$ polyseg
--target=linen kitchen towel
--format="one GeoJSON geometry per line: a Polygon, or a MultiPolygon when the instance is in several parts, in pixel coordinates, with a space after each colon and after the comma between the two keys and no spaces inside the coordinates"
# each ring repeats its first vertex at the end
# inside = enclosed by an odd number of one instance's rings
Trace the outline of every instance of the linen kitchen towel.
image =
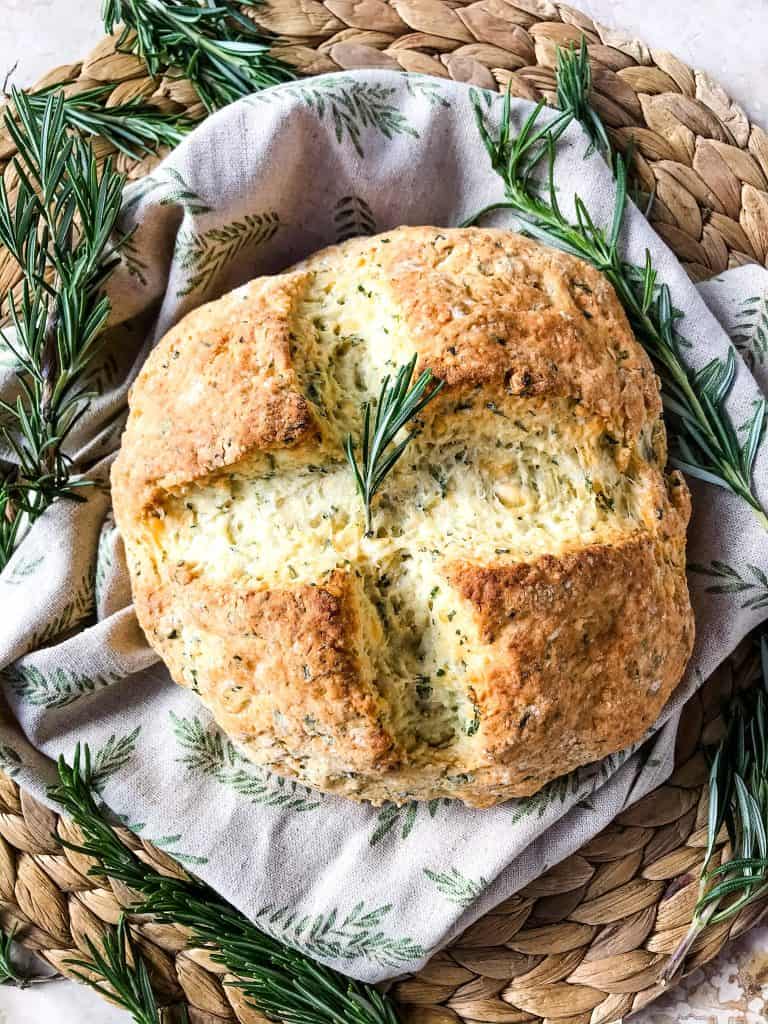
{"type": "MultiPolygon", "coordinates": [[[[698,642],[688,673],[646,743],[556,780],[535,796],[479,811],[446,801],[375,808],[312,792],[248,763],[217,729],[194,695],[176,686],[146,643],[134,617],[123,549],[110,514],[108,475],[125,419],[127,390],[155,340],[187,311],[256,275],[278,272],[327,243],[404,224],[455,225],[502,195],[474,123],[470,89],[458,83],[390,72],[358,72],[281,85],[239,102],[208,119],[151,174],[127,190],[122,226],[135,229],[124,251],[124,263],[109,284],[115,310],[108,342],[90,380],[97,396],[71,438],[70,455],[93,482],[82,503],[59,502],[32,526],[0,579],[0,667],[8,709],[0,723],[0,764],[42,799],[60,753],[70,758],[77,742],[90,744],[103,800],[122,820],[202,877],[264,930],[359,979],[378,980],[417,968],[437,947],[594,835],[630,803],[659,785],[670,773],[681,704],[768,612],[768,535],[743,501],[694,479],[689,553],[698,642]]],[[[684,318],[679,329],[691,345],[686,357],[697,368],[736,349],[736,378],[727,406],[736,426],[749,423],[768,386],[768,272],[757,267],[731,272],[697,290],[639,211],[631,210],[623,241],[628,258],[641,264],[647,247],[684,318]]],[[[560,204],[569,209],[575,188],[602,224],[608,222],[614,203],[614,180],[599,156],[585,157],[586,138],[573,126],[564,138],[557,166],[560,204]]],[[[761,501],[768,504],[768,445],[766,441],[757,455],[755,482],[761,501]]],[[[14,396],[13,355],[6,347],[0,353],[0,394],[14,396]]],[[[530,104],[512,101],[517,124],[530,113],[530,104]]],[[[501,99],[487,94],[489,117],[500,117],[501,99]]],[[[514,224],[498,214],[493,224],[514,224]]]]}

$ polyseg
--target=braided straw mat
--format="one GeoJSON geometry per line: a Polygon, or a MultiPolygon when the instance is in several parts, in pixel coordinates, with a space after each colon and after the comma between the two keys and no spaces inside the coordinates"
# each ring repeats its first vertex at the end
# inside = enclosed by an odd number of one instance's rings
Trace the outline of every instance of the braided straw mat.
{"type": "MultiPolygon", "coordinates": [[[[651,220],[697,281],[749,261],[768,263],[768,136],[705,74],[693,71],[671,55],[601,26],[573,8],[543,0],[324,0],[268,0],[248,13],[277,39],[272,51],[304,75],[362,67],[402,69],[465,81],[553,103],[556,47],[586,38],[593,65],[594,102],[620,149],[634,139],[634,168],[641,188],[656,195],[651,220]]],[[[582,849],[479,921],[417,974],[393,987],[405,1024],[517,1023],[608,1024],[640,1008],[660,994],[659,973],[690,922],[706,840],[707,768],[702,747],[721,735],[720,707],[731,692],[756,675],[755,656],[745,646],[690,701],[681,723],[675,772],[670,781],[632,807],[582,849]]],[[[119,884],[87,874],[92,861],[62,846],[59,840],[78,841],[75,826],[39,804],[0,772],[0,925],[19,927],[18,937],[66,975],[73,950],[87,956],[87,937],[97,942],[106,924],[114,924],[131,896],[119,884]]],[[[181,928],[136,920],[131,927],[163,1002],[187,1004],[192,1024],[265,1023],[206,950],[191,948],[181,928]]],[[[150,80],[140,59],[115,51],[115,37],[105,38],[85,61],[53,69],[38,85],[62,85],[69,94],[103,83],[114,84],[108,106],[139,97],[164,111],[185,111],[196,120],[205,114],[190,84],[180,77],[150,80]]],[[[758,903],[702,934],[685,966],[688,971],[714,958],[726,941],[752,927],[767,906],[758,903]]],[[[124,841],[163,872],[184,873],[168,856],[126,832],[124,841]]],[[[134,163],[119,155],[116,163],[133,178],[148,173],[156,158],[134,163]]],[[[0,253],[0,290],[15,284],[16,268],[0,253]]],[[[14,154],[12,142],[0,133],[0,170],[14,154]]],[[[111,147],[97,140],[97,153],[107,156],[111,147]]],[[[717,856],[728,855],[722,836],[717,856]]]]}

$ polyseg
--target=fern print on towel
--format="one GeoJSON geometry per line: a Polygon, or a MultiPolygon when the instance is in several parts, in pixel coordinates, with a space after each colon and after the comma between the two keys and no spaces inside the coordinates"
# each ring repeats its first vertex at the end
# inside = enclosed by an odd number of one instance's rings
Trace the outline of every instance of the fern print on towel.
{"type": "Polygon", "coordinates": [[[606,756],[602,761],[581,767],[552,781],[536,793],[530,796],[510,801],[508,805],[513,825],[525,821],[540,821],[554,809],[561,808],[580,800],[582,806],[586,806],[590,794],[622,766],[632,752],[631,748],[606,756]]]}
{"type": "Polygon", "coordinates": [[[462,907],[469,907],[482,893],[488,885],[488,880],[481,876],[478,880],[474,880],[464,875],[456,868],[452,866],[446,871],[438,871],[428,868],[424,868],[424,874],[435,887],[438,893],[447,900],[462,907]]]}
{"type": "Polygon", "coordinates": [[[334,208],[333,216],[335,228],[336,242],[340,243],[354,237],[375,235],[377,231],[375,215],[366,199],[357,195],[347,195],[340,198],[334,208]]]}
{"type": "Polygon", "coordinates": [[[123,217],[148,195],[152,195],[161,206],[178,205],[191,214],[201,214],[211,212],[213,208],[193,189],[189,186],[180,172],[172,167],[165,167],[129,186],[126,190],[121,212],[123,217]]]}
{"type": "Polygon", "coordinates": [[[5,586],[17,586],[25,582],[27,578],[33,576],[42,565],[46,556],[42,554],[25,556],[23,552],[19,552],[0,577],[0,582],[5,586]]]}
{"type": "Polygon", "coordinates": [[[8,744],[0,743],[0,770],[12,778],[15,778],[22,766],[22,758],[14,747],[8,744]]]}
{"type": "Polygon", "coordinates": [[[425,99],[431,108],[441,107],[445,109],[450,109],[451,103],[445,95],[440,83],[435,77],[425,74],[412,73],[403,75],[407,92],[411,97],[425,99]]]}
{"type": "Polygon", "coordinates": [[[538,821],[542,819],[547,811],[554,805],[565,805],[568,800],[576,796],[580,787],[578,775],[575,771],[554,780],[533,795],[509,802],[511,819],[514,824],[527,819],[534,821],[538,821]]]}
{"type": "MultiPolygon", "coordinates": [[[[272,103],[284,100],[297,100],[308,106],[321,120],[327,118],[332,122],[337,144],[350,142],[359,157],[365,157],[363,141],[366,132],[377,132],[389,141],[399,134],[419,138],[419,133],[394,100],[396,89],[376,83],[360,83],[343,76],[335,75],[309,84],[305,83],[288,85],[256,94],[247,101],[253,103],[272,103]]],[[[437,90],[426,90],[423,94],[432,103],[442,101],[437,90]]]]}
{"type": "Polygon", "coordinates": [[[103,606],[105,593],[113,568],[113,560],[110,542],[116,533],[116,527],[110,522],[103,525],[98,542],[96,566],[94,580],[94,597],[97,610],[103,606]]]}
{"type": "Polygon", "coordinates": [[[386,837],[390,837],[397,842],[407,839],[413,830],[417,821],[424,822],[436,818],[440,812],[451,806],[451,801],[445,798],[439,798],[424,802],[412,801],[404,805],[384,804],[377,814],[369,841],[369,845],[375,846],[386,837]]]}
{"type": "Polygon", "coordinates": [[[690,564],[687,569],[692,574],[708,578],[711,582],[705,588],[707,593],[717,595],[743,595],[742,609],[759,610],[768,607],[768,571],[756,565],[747,563],[738,568],[719,560],[714,560],[707,565],[690,564]]]}
{"type": "Polygon", "coordinates": [[[278,214],[274,211],[249,215],[220,227],[212,228],[204,232],[179,233],[176,243],[175,259],[178,266],[187,276],[186,282],[177,292],[177,297],[184,297],[194,293],[206,294],[222,271],[244,250],[251,249],[270,240],[276,233],[280,223],[278,214]]]}
{"type": "Polygon", "coordinates": [[[761,295],[749,297],[742,303],[738,322],[731,332],[732,340],[752,370],[756,364],[762,365],[768,361],[768,291],[761,295]]]}
{"type": "Polygon", "coordinates": [[[14,694],[24,703],[48,709],[62,708],[119,680],[121,676],[115,673],[83,673],[60,667],[50,670],[46,670],[27,664],[17,663],[8,667],[0,674],[0,678],[9,683],[14,694]]]}
{"type": "Polygon", "coordinates": [[[134,756],[137,740],[141,731],[140,724],[130,733],[120,736],[113,733],[96,751],[92,758],[93,776],[93,787],[97,792],[101,792],[106,782],[124,768],[134,756]]]}
{"type": "Polygon", "coordinates": [[[132,821],[128,815],[118,815],[121,822],[125,827],[159,850],[169,854],[176,861],[189,867],[202,866],[209,863],[209,857],[191,854],[178,850],[178,845],[183,839],[183,834],[178,834],[155,836],[146,835],[146,823],[132,821]]]}
{"type": "Polygon", "coordinates": [[[336,907],[324,914],[304,914],[289,906],[278,907],[266,906],[259,911],[256,920],[260,927],[275,938],[300,949],[311,956],[349,961],[362,958],[379,964],[393,967],[422,957],[425,953],[420,944],[407,937],[394,937],[380,927],[393,908],[390,904],[368,909],[362,900],[346,913],[336,907]]]}
{"type": "Polygon", "coordinates": [[[148,282],[147,275],[148,263],[134,234],[126,225],[126,218],[144,198],[151,195],[160,206],[179,205],[185,214],[198,215],[212,212],[213,208],[192,189],[178,170],[172,167],[165,167],[133,184],[126,189],[124,201],[121,210],[121,229],[127,232],[127,236],[122,246],[120,255],[126,270],[141,286],[146,286],[148,282]]]}
{"type": "Polygon", "coordinates": [[[191,771],[210,778],[238,794],[249,798],[254,803],[296,811],[313,811],[322,804],[322,794],[314,793],[295,783],[262,769],[248,761],[215,726],[206,727],[198,718],[183,718],[171,713],[173,731],[182,752],[177,760],[191,771]]]}
{"type": "Polygon", "coordinates": [[[90,570],[77,581],[72,581],[69,601],[60,613],[54,616],[42,627],[33,632],[30,637],[30,648],[36,648],[47,646],[69,634],[76,632],[92,622],[95,615],[95,578],[90,570]]]}

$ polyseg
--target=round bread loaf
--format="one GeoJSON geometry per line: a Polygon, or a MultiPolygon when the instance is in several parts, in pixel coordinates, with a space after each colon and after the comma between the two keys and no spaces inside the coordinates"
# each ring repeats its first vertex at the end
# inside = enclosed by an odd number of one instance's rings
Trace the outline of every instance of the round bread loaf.
{"type": "Polygon", "coordinates": [[[685,572],[685,539],[690,494],[678,473],[665,474],[666,444],[657,379],[607,280],[580,260],[506,231],[414,227],[334,245],[278,276],[257,279],[186,316],[154,349],[132,390],[130,416],[112,478],[115,515],[125,541],[138,620],[177,683],[193,689],[249,759],[317,789],[375,802],[450,797],[478,807],[533,793],[554,777],[634,743],[652,723],[683,674],[694,636],[685,572]],[[346,435],[360,436],[362,402],[378,395],[382,380],[414,355],[445,384],[411,427],[414,436],[373,502],[373,535],[366,536],[363,508],[343,446],[346,435]]]}

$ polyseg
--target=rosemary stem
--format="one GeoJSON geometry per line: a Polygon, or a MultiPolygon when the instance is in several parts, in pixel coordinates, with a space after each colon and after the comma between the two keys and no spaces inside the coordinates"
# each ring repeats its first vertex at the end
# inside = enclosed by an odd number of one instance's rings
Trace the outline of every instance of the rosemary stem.
{"type": "Polygon", "coordinates": [[[18,264],[24,278],[18,297],[10,290],[5,298],[16,336],[3,339],[16,357],[19,392],[15,403],[1,402],[6,418],[0,434],[16,455],[16,468],[5,473],[0,489],[0,569],[9,561],[23,524],[33,522],[55,500],[75,496],[83,481],[73,478],[65,448],[68,437],[87,406],[88,393],[82,378],[100,343],[110,306],[101,290],[116,262],[112,232],[119,213],[123,180],[108,159],[99,170],[93,150],[68,132],[67,99],[54,93],[35,97],[13,90],[11,107],[5,111],[5,123],[19,153],[13,161],[19,180],[14,200],[0,185],[0,241],[18,264]]]}
{"type": "Polygon", "coordinates": [[[487,205],[459,224],[459,228],[465,228],[473,226],[480,218],[487,214],[503,209],[516,209],[515,204],[504,201],[499,201],[487,205]]]}
{"type": "Polygon", "coordinates": [[[743,499],[748,501],[755,517],[762,528],[768,531],[768,515],[762,507],[751,500],[751,495],[748,499],[745,495],[743,499]]]}
{"type": "Polygon", "coordinates": [[[705,929],[713,916],[717,903],[711,903],[699,914],[694,914],[691,924],[686,934],[674,951],[665,967],[660,980],[665,987],[670,984],[677,974],[689,953],[691,948],[699,936],[705,929]]]}
{"type": "Polygon", "coordinates": [[[392,382],[388,374],[383,379],[380,394],[372,417],[372,404],[369,400],[363,404],[359,465],[355,442],[350,434],[346,436],[343,449],[353,473],[357,491],[363,502],[365,512],[366,536],[372,536],[372,501],[387,476],[415,435],[414,431],[409,431],[404,439],[397,443],[396,438],[409,421],[415,420],[428,403],[434,399],[443,387],[443,382],[434,378],[430,370],[424,370],[415,383],[410,386],[418,356],[414,355],[408,363],[400,367],[392,382]]]}
{"type": "MultiPolygon", "coordinates": [[[[42,383],[40,407],[40,416],[46,438],[55,430],[54,416],[57,403],[57,384],[61,377],[61,368],[57,350],[57,337],[59,322],[58,304],[54,304],[47,316],[41,355],[41,367],[42,383]]],[[[53,473],[56,459],[56,452],[53,446],[49,446],[42,456],[42,467],[49,475],[53,473]]]]}

